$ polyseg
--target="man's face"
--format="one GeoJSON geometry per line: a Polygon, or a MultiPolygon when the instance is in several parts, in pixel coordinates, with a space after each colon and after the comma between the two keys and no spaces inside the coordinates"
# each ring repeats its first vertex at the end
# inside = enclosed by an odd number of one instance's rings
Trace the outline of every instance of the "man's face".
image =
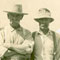
{"type": "Polygon", "coordinates": [[[41,19],[39,22],[40,29],[45,30],[43,29],[48,29],[50,21],[49,19],[41,19]]]}
{"type": "Polygon", "coordinates": [[[10,21],[10,25],[14,26],[12,27],[17,27],[19,25],[20,21],[23,17],[23,15],[12,13],[8,13],[8,17],[10,21]]]}

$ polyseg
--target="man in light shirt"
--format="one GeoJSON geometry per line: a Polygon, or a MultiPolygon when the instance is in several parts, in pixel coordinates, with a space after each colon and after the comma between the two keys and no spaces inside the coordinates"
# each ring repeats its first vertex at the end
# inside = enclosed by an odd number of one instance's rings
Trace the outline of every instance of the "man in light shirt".
{"type": "Polygon", "coordinates": [[[51,12],[46,8],[42,8],[38,10],[38,14],[35,15],[37,15],[34,19],[35,21],[39,23],[39,31],[37,31],[33,32],[32,36],[33,36],[35,42],[34,47],[34,51],[33,51],[31,59],[34,60],[59,60],[59,52],[60,48],[59,50],[60,46],[59,48],[60,44],[60,35],[56,33],[55,32],[50,30],[49,28],[49,24],[53,21],[55,20],[51,17],[51,12]]]}
{"type": "MultiPolygon", "coordinates": [[[[2,30],[1,28],[0,35],[0,58],[3,60],[29,60],[31,54],[33,50],[34,41],[33,40],[31,32],[26,29],[22,27],[21,28],[20,22],[25,14],[26,16],[27,14],[28,13],[23,13],[22,10],[22,5],[20,4],[16,4],[12,6],[11,7],[13,7],[9,10],[3,11],[7,13],[7,16],[10,21],[10,24],[4,28],[2,30]]],[[[9,7],[9,8],[10,8],[10,7],[9,7]]]]}

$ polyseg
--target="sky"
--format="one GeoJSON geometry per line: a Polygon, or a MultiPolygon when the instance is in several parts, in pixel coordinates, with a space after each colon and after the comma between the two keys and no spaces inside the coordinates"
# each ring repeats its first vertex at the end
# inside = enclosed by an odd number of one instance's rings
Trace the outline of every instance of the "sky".
{"type": "Polygon", "coordinates": [[[23,12],[25,12],[29,14],[27,16],[25,15],[22,20],[21,22],[21,26],[22,26],[27,29],[31,31],[32,32],[38,30],[39,27],[37,22],[35,21],[34,20],[36,13],[38,10],[38,9],[43,8],[48,8],[51,12],[51,17],[55,18],[54,19],[54,20],[50,25],[50,29],[55,31],[60,32],[60,0],[0,0],[0,28],[5,26],[8,25],[9,21],[7,17],[7,14],[4,12],[2,12],[8,9],[8,8],[15,4],[22,4],[23,8],[23,12]]]}

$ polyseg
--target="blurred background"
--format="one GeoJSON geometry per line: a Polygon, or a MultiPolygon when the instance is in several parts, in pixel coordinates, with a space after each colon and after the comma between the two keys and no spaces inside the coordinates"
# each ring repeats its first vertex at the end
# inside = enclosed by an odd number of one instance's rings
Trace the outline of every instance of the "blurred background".
{"type": "Polygon", "coordinates": [[[8,8],[12,6],[14,4],[22,4],[23,6],[23,12],[26,12],[30,14],[26,16],[24,16],[24,17],[22,21],[21,20],[21,25],[25,28],[31,31],[32,32],[38,30],[39,26],[38,28],[38,23],[34,21],[34,16],[35,16],[37,11],[38,11],[39,8],[48,8],[51,12],[53,14],[51,14],[54,19],[54,20],[50,25],[50,29],[55,31],[59,33],[60,33],[60,0],[0,0],[0,28],[4,27],[4,26],[8,25],[9,21],[7,17],[7,14],[4,12],[2,11],[4,11],[8,8]]]}

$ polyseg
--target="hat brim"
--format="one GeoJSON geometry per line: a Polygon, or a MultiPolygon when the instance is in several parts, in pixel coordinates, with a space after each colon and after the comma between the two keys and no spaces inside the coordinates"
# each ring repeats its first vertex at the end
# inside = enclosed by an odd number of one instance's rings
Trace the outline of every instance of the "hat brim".
{"type": "Polygon", "coordinates": [[[9,13],[13,13],[23,15],[28,15],[28,13],[18,12],[9,11],[5,11],[3,12],[9,13]]]}
{"type": "Polygon", "coordinates": [[[47,17],[43,17],[45,18],[34,18],[35,21],[39,22],[43,19],[49,19],[49,22],[53,22],[54,20],[54,19],[50,17],[51,18],[47,17]]]}

